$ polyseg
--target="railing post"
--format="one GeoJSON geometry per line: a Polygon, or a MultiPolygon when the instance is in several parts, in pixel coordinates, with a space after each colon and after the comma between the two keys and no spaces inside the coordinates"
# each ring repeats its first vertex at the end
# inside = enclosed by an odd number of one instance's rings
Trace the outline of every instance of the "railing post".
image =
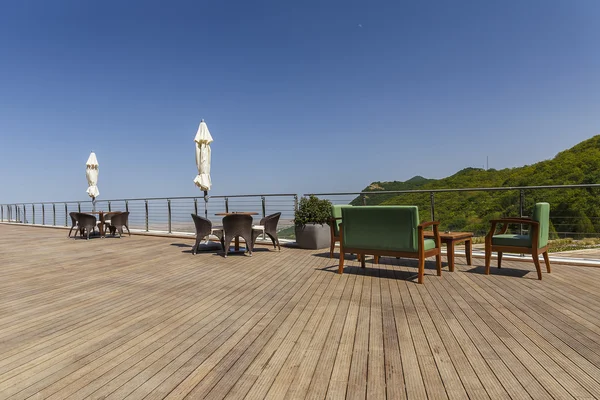
{"type": "Polygon", "coordinates": [[[78,204],[78,212],[81,213],[81,205],[79,201],[78,204]]]}
{"type": "MultiPolygon", "coordinates": [[[[524,209],[524,191],[522,188],[520,191],[520,213],[519,217],[523,217],[524,209]]],[[[520,234],[523,235],[523,226],[524,225],[520,224],[520,234]]]]}
{"type": "Polygon", "coordinates": [[[129,212],[128,204],[128,200],[125,200],[125,204],[126,212],[129,212]]]}
{"type": "Polygon", "coordinates": [[[4,206],[2,205],[0,205],[0,218],[3,223],[4,221],[4,206]]]}
{"type": "Polygon", "coordinates": [[[365,206],[367,205],[366,201],[366,197],[363,192],[362,194],[361,192],[360,196],[362,205],[365,206]]]}
{"type": "Polygon", "coordinates": [[[42,202],[42,225],[45,225],[45,206],[42,202]]]}
{"type": "Polygon", "coordinates": [[[225,212],[227,213],[229,212],[228,197],[225,197],[225,212]]]}
{"type": "Polygon", "coordinates": [[[431,221],[435,221],[435,203],[434,192],[430,192],[430,196],[431,214],[431,221]]]}
{"type": "Polygon", "coordinates": [[[298,209],[298,195],[296,194],[294,194],[294,211],[297,211],[298,209]]]}
{"type": "Polygon", "coordinates": [[[198,215],[198,211],[197,198],[194,198],[194,210],[196,215],[198,215]]]}
{"type": "Polygon", "coordinates": [[[149,230],[149,215],[148,204],[148,200],[145,200],[145,224],[146,232],[150,231],[149,230]]]}
{"type": "Polygon", "coordinates": [[[111,201],[108,201],[108,211],[111,212],[111,201]]]}
{"type": "Polygon", "coordinates": [[[26,208],[25,204],[23,204],[23,217],[22,219],[24,224],[26,223],[27,219],[26,208]]]}
{"type": "Polygon", "coordinates": [[[35,224],[35,204],[32,204],[32,224],[36,225],[35,224]]]}
{"type": "Polygon", "coordinates": [[[172,223],[171,204],[171,200],[169,199],[167,199],[168,211],[168,233],[171,233],[172,231],[172,223]]]}
{"type": "MultiPolygon", "coordinates": [[[[262,217],[265,218],[266,216],[266,200],[265,196],[261,196],[262,210],[262,217]]],[[[263,229],[262,240],[264,240],[266,239],[266,235],[263,229]]]]}
{"type": "Polygon", "coordinates": [[[52,204],[53,208],[53,226],[56,226],[56,208],[54,203],[52,204]]]}

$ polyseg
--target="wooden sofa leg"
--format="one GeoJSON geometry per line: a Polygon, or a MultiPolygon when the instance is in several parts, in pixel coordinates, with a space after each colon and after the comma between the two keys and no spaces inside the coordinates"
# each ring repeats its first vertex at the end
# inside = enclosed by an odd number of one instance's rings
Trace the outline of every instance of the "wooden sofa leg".
{"type": "Polygon", "coordinates": [[[541,280],[542,280],[542,275],[541,268],[539,260],[539,255],[537,254],[532,254],[533,260],[537,271],[538,279],[541,280]]]}
{"type": "Polygon", "coordinates": [[[491,254],[491,248],[489,248],[486,244],[485,251],[485,274],[488,275],[490,274],[491,254]]]}
{"type": "Polygon", "coordinates": [[[380,256],[376,255],[374,257],[374,262],[375,264],[379,264],[379,262],[380,256]]]}
{"type": "Polygon", "coordinates": [[[436,256],[436,261],[437,275],[440,276],[442,275],[442,267],[441,254],[438,253],[436,256]]]}
{"type": "Polygon", "coordinates": [[[546,250],[543,254],[548,273],[551,273],[551,269],[549,260],[548,251],[546,250]]]}
{"type": "Polygon", "coordinates": [[[360,257],[361,263],[361,268],[365,268],[366,267],[365,262],[366,257],[365,254],[361,254],[360,256],[362,257],[360,257]]]}
{"type": "Polygon", "coordinates": [[[334,252],[335,242],[332,238],[330,246],[330,258],[333,258],[334,252]]]}
{"type": "Polygon", "coordinates": [[[503,253],[499,251],[498,254],[498,268],[501,268],[501,264],[502,258],[503,253]]]}
{"type": "Polygon", "coordinates": [[[339,259],[339,263],[338,272],[339,274],[343,274],[344,262],[344,254],[343,249],[340,249],[339,259]]]}
{"type": "Polygon", "coordinates": [[[422,257],[420,257],[418,261],[418,283],[421,284],[423,283],[424,275],[424,269],[425,259],[422,257]]]}

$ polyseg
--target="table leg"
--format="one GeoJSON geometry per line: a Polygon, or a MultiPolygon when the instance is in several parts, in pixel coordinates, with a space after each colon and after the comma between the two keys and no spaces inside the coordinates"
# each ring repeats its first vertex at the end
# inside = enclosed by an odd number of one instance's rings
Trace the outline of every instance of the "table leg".
{"type": "Polygon", "coordinates": [[[239,246],[240,242],[239,240],[239,236],[236,236],[235,239],[235,251],[239,251],[239,246]]]}
{"type": "Polygon", "coordinates": [[[467,265],[471,266],[472,264],[472,242],[471,238],[468,238],[465,242],[465,252],[467,260],[467,265]]]}
{"type": "Polygon", "coordinates": [[[449,268],[449,271],[452,272],[454,271],[454,242],[451,240],[447,242],[447,256],[449,268]]]}
{"type": "Polygon", "coordinates": [[[101,238],[105,237],[104,232],[104,216],[102,212],[100,212],[99,217],[100,221],[99,228],[100,232],[100,236],[101,238]]]}

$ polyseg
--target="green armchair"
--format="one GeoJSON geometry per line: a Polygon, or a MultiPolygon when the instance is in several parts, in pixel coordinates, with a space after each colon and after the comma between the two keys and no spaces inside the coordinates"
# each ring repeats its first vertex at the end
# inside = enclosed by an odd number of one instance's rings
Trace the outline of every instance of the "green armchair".
{"type": "Polygon", "coordinates": [[[542,254],[545,262],[548,274],[551,270],[548,254],[549,218],[550,207],[548,203],[537,203],[534,208],[532,218],[505,218],[491,221],[492,226],[488,234],[485,239],[485,272],[488,276],[490,272],[491,256],[494,251],[498,253],[498,268],[501,268],[502,252],[508,252],[524,254],[531,254],[537,271],[538,279],[542,279],[541,268],[538,255],[542,254]],[[518,224],[529,225],[529,231],[527,235],[511,234],[506,233],[509,225],[518,224]],[[496,234],[496,228],[498,224],[503,224],[500,232],[496,234]]]}
{"type": "Polygon", "coordinates": [[[342,211],[341,211],[343,207],[351,207],[351,205],[331,205],[331,212],[332,216],[329,223],[330,227],[331,236],[330,253],[330,258],[333,258],[334,253],[335,243],[340,241],[339,226],[342,220],[342,211]]]}
{"type": "Polygon", "coordinates": [[[418,259],[418,283],[423,283],[425,258],[435,256],[438,277],[441,275],[441,242],[438,229],[439,221],[426,222],[419,224],[418,208],[414,206],[363,206],[359,207],[345,207],[341,208],[343,222],[340,226],[340,241],[339,274],[343,273],[344,253],[355,253],[359,255],[361,263],[361,267],[365,268],[365,254],[375,255],[375,262],[378,262],[379,256],[405,257],[418,259]],[[433,227],[434,238],[425,238],[424,233],[426,227],[433,227]]]}

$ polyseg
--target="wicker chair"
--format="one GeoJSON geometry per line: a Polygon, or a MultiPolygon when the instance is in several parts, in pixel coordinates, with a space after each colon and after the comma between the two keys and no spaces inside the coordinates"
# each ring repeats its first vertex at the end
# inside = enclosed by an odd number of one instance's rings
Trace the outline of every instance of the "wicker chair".
{"type": "MultiPolygon", "coordinates": [[[[122,212],[120,211],[111,211],[103,214],[103,221],[104,230],[103,234],[106,234],[106,231],[110,229],[111,223],[111,219],[113,215],[119,214],[122,212]]],[[[101,221],[98,221],[98,227],[100,227],[101,221]]]]}
{"type": "Polygon", "coordinates": [[[97,218],[92,215],[87,214],[83,213],[76,213],[75,217],[77,221],[78,226],[82,232],[86,232],[86,239],[89,239],[89,236],[96,226],[97,222],[97,218]]]}
{"type": "Polygon", "coordinates": [[[130,237],[131,235],[128,226],[128,220],[129,212],[120,212],[116,213],[111,213],[110,220],[106,221],[105,219],[105,224],[108,224],[108,228],[113,236],[115,235],[117,230],[119,233],[119,237],[121,237],[123,233],[123,225],[127,230],[130,237]]]}
{"type": "Polygon", "coordinates": [[[193,255],[197,253],[200,242],[205,238],[208,243],[208,236],[212,234],[216,236],[220,239],[222,248],[225,251],[224,239],[223,234],[223,227],[213,227],[211,221],[205,218],[199,216],[195,214],[191,214],[193,220],[195,225],[196,233],[196,241],[192,250],[193,255]]]}
{"type": "Polygon", "coordinates": [[[261,219],[259,225],[252,226],[253,232],[252,231],[253,237],[253,245],[260,234],[265,234],[269,236],[274,246],[274,248],[278,248],[279,252],[281,250],[277,234],[277,226],[282,212],[278,212],[267,216],[261,219]]]}
{"type": "Polygon", "coordinates": [[[252,216],[244,214],[234,214],[232,215],[228,215],[223,218],[224,242],[224,257],[227,257],[230,241],[237,237],[242,237],[245,241],[247,249],[251,257],[253,248],[253,241],[252,216]]]}
{"type": "Polygon", "coordinates": [[[77,232],[78,230],[79,232],[79,228],[77,220],[77,212],[70,212],[69,215],[71,219],[72,223],[68,236],[70,239],[72,231],[72,230],[76,228],[76,231],[75,236],[76,238],[77,232]]]}

